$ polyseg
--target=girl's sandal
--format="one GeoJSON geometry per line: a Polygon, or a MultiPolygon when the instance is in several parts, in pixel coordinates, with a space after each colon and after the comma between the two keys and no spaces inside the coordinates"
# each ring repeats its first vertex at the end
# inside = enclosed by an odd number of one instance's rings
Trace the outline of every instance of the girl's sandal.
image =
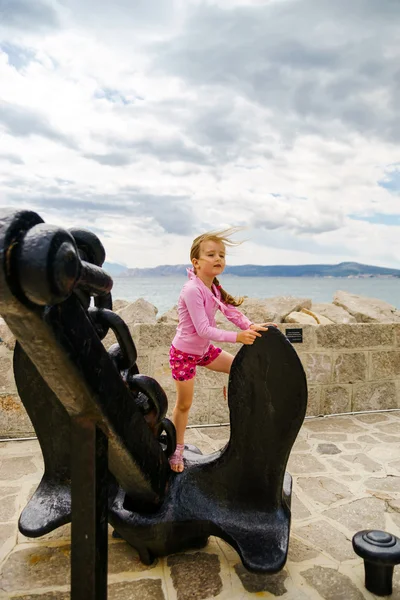
{"type": "Polygon", "coordinates": [[[183,453],[184,449],[184,444],[178,444],[177,443],[175,452],[168,458],[171,469],[175,472],[182,472],[184,469],[183,453]]]}

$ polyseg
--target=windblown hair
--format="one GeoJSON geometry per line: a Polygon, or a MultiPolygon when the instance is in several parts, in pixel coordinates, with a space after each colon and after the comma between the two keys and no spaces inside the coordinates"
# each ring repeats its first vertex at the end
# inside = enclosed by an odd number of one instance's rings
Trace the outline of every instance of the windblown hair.
{"type": "MultiPolygon", "coordinates": [[[[199,259],[201,246],[202,242],[212,241],[220,243],[224,246],[236,246],[241,244],[241,241],[235,241],[230,239],[230,236],[243,229],[243,227],[234,227],[223,230],[207,232],[199,236],[193,241],[190,253],[190,260],[199,259]]],[[[244,297],[236,298],[231,295],[221,287],[218,279],[214,277],[213,283],[217,286],[221,293],[221,298],[224,303],[234,306],[239,306],[244,302],[244,297]]],[[[194,272],[196,273],[195,267],[194,272]]]]}

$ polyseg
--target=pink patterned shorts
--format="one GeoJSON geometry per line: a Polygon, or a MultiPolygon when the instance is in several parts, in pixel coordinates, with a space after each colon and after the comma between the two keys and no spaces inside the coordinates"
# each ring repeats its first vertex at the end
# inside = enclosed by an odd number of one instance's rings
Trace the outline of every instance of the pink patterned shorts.
{"type": "Polygon", "coordinates": [[[169,362],[172,372],[173,379],[180,381],[185,381],[194,378],[196,374],[196,365],[205,366],[213,362],[219,355],[223,349],[214,347],[211,343],[206,352],[202,356],[183,352],[177,349],[172,344],[171,346],[169,356],[169,362]]]}

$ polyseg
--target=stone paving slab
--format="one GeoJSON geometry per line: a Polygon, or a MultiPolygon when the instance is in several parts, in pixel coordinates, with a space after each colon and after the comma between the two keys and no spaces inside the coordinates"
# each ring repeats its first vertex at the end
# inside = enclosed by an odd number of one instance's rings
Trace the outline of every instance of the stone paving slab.
{"type": "MultiPolygon", "coordinates": [[[[288,560],[283,570],[275,575],[254,575],[244,569],[236,552],[222,540],[212,537],[204,550],[176,554],[156,561],[150,568],[142,564],[134,550],[124,540],[113,540],[109,527],[109,600],[240,600],[250,598],[279,598],[283,600],[354,600],[376,598],[364,588],[363,562],[352,550],[351,539],[356,531],[366,528],[384,529],[400,537],[400,412],[389,412],[306,420],[300,432],[289,459],[288,470],[293,476],[292,527],[288,560]]],[[[70,526],[66,525],[39,539],[28,539],[17,530],[18,516],[40,480],[44,470],[38,441],[0,442],[0,600],[66,600],[69,596],[70,526]]],[[[192,428],[187,431],[187,442],[198,446],[205,453],[211,453],[225,445],[229,437],[229,426],[206,428],[192,428]]],[[[400,566],[395,569],[392,600],[400,600],[400,566]]]]}

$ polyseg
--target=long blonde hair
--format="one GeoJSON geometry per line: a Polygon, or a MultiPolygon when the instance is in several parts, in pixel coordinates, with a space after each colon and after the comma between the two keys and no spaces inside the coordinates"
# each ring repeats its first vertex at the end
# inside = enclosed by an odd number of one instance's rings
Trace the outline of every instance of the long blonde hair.
{"type": "MultiPolygon", "coordinates": [[[[244,229],[244,227],[232,227],[224,230],[207,232],[195,238],[192,244],[190,252],[190,260],[196,259],[198,260],[200,256],[201,242],[212,241],[220,243],[224,246],[236,246],[241,244],[241,241],[235,241],[230,239],[230,236],[244,229]]],[[[233,306],[239,306],[244,302],[244,297],[236,298],[231,295],[221,287],[218,278],[214,277],[213,282],[218,288],[220,290],[222,301],[233,306]]],[[[194,272],[196,273],[195,267],[194,272]]]]}

